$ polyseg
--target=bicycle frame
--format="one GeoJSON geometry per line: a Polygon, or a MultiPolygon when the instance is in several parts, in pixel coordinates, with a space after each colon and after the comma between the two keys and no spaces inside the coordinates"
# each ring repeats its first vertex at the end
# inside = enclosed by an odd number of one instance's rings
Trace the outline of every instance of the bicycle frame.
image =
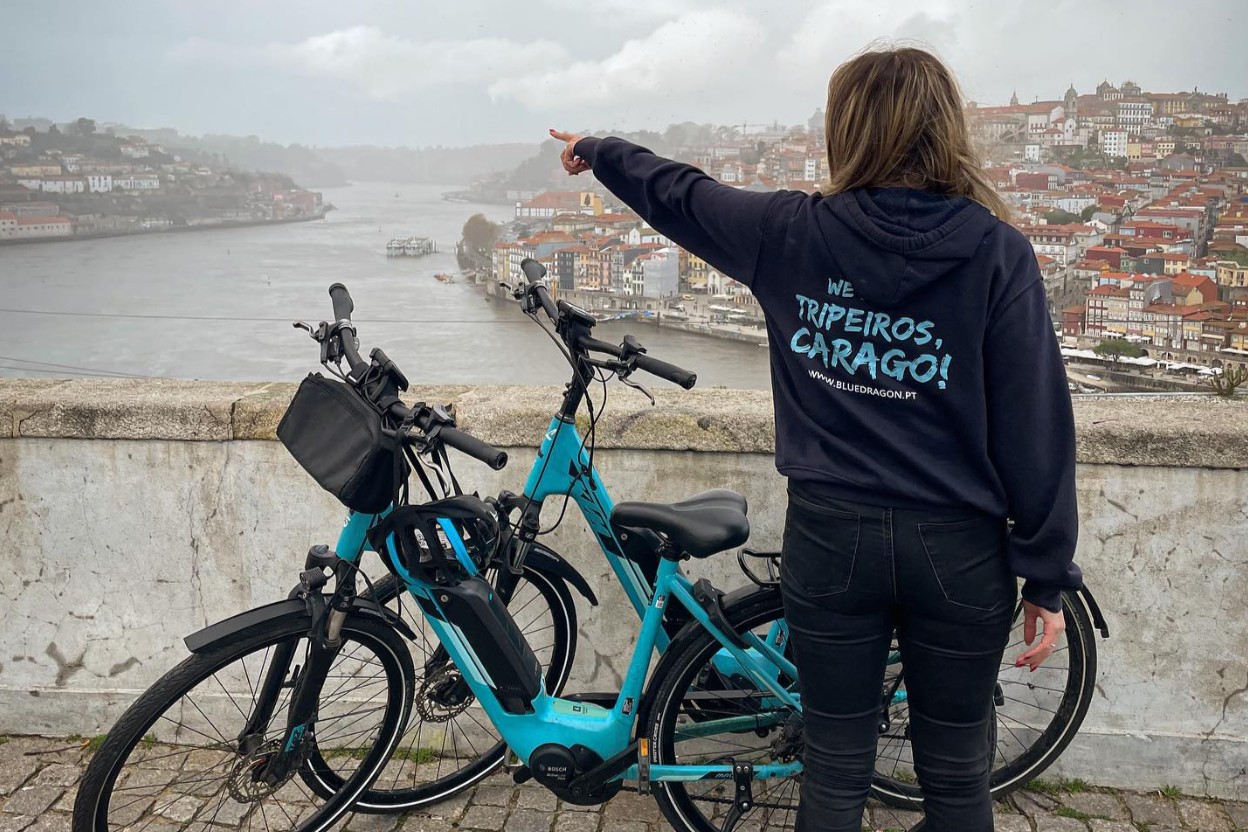
{"type": "MultiPolygon", "coordinates": [[[[396,571],[418,603],[427,623],[464,676],[476,699],[511,750],[526,764],[535,749],[557,737],[560,745],[582,745],[606,760],[629,749],[652,654],[662,633],[661,621],[666,604],[678,603],[721,644],[740,672],[768,694],[768,701],[800,713],[800,696],[780,683],[781,674],[796,679],[796,669],[777,646],[749,632],[740,635],[747,647],[736,646],[732,636],[721,631],[694,597],[692,583],[679,572],[678,562],[666,558],[660,563],[656,588],[644,606],[639,637],[612,708],[552,696],[543,689],[531,703],[532,713],[509,713],[499,701],[473,649],[458,628],[428,611],[441,611],[438,588],[407,572],[397,557],[391,557],[396,571]]],[[[680,780],[723,779],[732,777],[731,763],[716,765],[654,765],[649,772],[650,780],[680,780]]],[[[367,547],[365,535],[375,516],[355,513],[349,517],[338,542],[338,557],[357,562],[367,547]]],[[[802,770],[799,762],[758,765],[754,770],[755,780],[788,777],[802,770]]],[[[696,724],[691,730],[707,734],[737,729],[744,718],[754,727],[757,717],[731,717],[696,724]]],[[[449,526],[448,539],[458,555],[464,544],[449,526]]],[[[632,765],[618,777],[637,779],[637,765],[632,765]]]]}

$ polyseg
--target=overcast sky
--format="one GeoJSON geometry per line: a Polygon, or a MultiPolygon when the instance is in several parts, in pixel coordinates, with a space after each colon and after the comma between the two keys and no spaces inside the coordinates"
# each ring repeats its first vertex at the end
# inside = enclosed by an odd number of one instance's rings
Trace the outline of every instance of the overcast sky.
{"type": "Polygon", "coordinates": [[[935,48],[958,72],[968,98],[1002,104],[1016,88],[1021,100],[1060,97],[1071,81],[1084,93],[1106,77],[1116,83],[1131,78],[1148,90],[1192,89],[1228,92],[1235,101],[1248,95],[1248,3],[1243,0],[1050,0],[1046,2],[931,0],[718,0],[253,0],[0,0],[0,114],[69,120],[82,115],[144,127],[169,126],[188,133],[254,134],[284,143],[422,145],[538,140],[546,127],[661,128],[672,121],[803,123],[820,103],[833,66],[876,38],[916,38],[935,48]]]}

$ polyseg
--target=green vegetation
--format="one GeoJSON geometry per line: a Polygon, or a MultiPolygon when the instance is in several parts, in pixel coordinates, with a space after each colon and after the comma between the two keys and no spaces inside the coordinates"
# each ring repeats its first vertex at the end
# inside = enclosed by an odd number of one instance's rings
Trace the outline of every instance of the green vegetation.
{"type": "Polygon", "coordinates": [[[1241,365],[1233,369],[1224,369],[1222,373],[1211,377],[1210,384],[1213,390],[1218,396],[1228,399],[1235,397],[1237,388],[1248,382],[1248,367],[1241,365]]]}
{"type": "Polygon", "coordinates": [[[322,756],[327,760],[348,758],[350,759],[361,760],[366,756],[370,748],[366,747],[340,747],[342,748],[321,749],[322,756]]]}
{"type": "Polygon", "coordinates": [[[413,747],[415,748],[397,749],[392,756],[393,759],[400,759],[420,765],[435,761],[439,756],[437,752],[430,748],[424,747],[413,747]]]}
{"type": "Polygon", "coordinates": [[[1065,806],[1061,806],[1056,810],[1055,814],[1062,817],[1071,818],[1082,821],[1087,821],[1090,817],[1079,810],[1065,806]]]}
{"type": "Polygon", "coordinates": [[[149,750],[156,745],[157,741],[156,737],[152,734],[148,733],[140,740],[139,745],[146,750],[149,750]]]}
{"type": "Polygon", "coordinates": [[[461,268],[469,268],[475,266],[488,268],[492,257],[492,249],[499,236],[501,226],[488,220],[483,214],[478,213],[471,216],[465,223],[461,231],[462,245],[458,260],[461,268]]]}
{"type": "MultiPolygon", "coordinates": [[[[397,748],[392,755],[392,759],[408,761],[420,765],[435,761],[439,755],[435,750],[425,747],[397,748]]],[[[342,748],[322,749],[322,755],[327,759],[339,759],[348,758],[361,761],[370,751],[372,747],[340,747],[342,748]]]]}
{"type": "Polygon", "coordinates": [[[1027,790],[1052,796],[1058,795],[1061,791],[1058,782],[1037,779],[1029,782],[1023,787],[1027,790]]]}
{"type": "Polygon", "coordinates": [[[1159,789],[1159,793],[1164,797],[1171,799],[1175,799],[1181,796],[1182,794],[1181,790],[1176,786],[1172,785],[1165,785],[1159,789]]]}
{"type": "Polygon", "coordinates": [[[92,752],[96,752],[107,738],[107,734],[102,734],[87,738],[77,734],[71,734],[66,738],[68,742],[77,744],[85,750],[92,752]]]}
{"type": "Polygon", "coordinates": [[[1081,779],[1073,779],[1043,780],[1039,779],[1033,780],[1026,784],[1024,788],[1028,790],[1052,796],[1056,796],[1066,792],[1071,794],[1084,792],[1090,790],[1087,782],[1081,779]]]}
{"type": "Polygon", "coordinates": [[[1051,225],[1070,224],[1079,223],[1081,220],[1080,215],[1067,211],[1059,209],[1054,209],[1047,212],[1043,215],[1047,223],[1051,225]]]}
{"type": "Polygon", "coordinates": [[[4,735],[0,735],[0,746],[7,744],[12,739],[8,736],[4,735]]]}
{"type": "Polygon", "coordinates": [[[1110,339],[1104,341],[1093,348],[1093,352],[1102,357],[1108,357],[1116,360],[1123,357],[1141,357],[1144,351],[1141,347],[1123,339],[1110,339]]]}

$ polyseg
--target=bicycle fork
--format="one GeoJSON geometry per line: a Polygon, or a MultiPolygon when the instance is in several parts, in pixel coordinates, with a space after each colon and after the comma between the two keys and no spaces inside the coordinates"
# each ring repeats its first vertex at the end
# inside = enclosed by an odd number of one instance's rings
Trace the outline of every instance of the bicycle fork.
{"type": "Polygon", "coordinates": [[[312,737],[317,714],[317,705],[324,681],[341,647],[341,631],[355,596],[354,566],[338,558],[324,546],[315,546],[308,553],[305,572],[300,575],[300,586],[291,592],[291,597],[300,597],[307,603],[312,622],[303,666],[294,665],[296,642],[282,643],[275,648],[272,661],[261,684],[253,709],[237,738],[236,754],[243,758],[255,755],[257,760],[252,766],[252,780],[274,786],[281,784],[303,761],[303,748],[312,737]],[[264,739],[278,705],[281,691],[287,688],[292,690],[285,728],[279,740],[267,743],[264,739]],[[320,591],[329,581],[324,567],[330,567],[337,578],[337,589],[328,601],[320,591]],[[269,753],[262,753],[266,743],[275,746],[269,753]]]}

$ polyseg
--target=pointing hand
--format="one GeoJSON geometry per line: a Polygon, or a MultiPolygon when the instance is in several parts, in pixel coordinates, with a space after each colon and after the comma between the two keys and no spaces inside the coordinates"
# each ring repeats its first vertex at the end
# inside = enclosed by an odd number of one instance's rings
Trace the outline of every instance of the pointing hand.
{"type": "Polygon", "coordinates": [[[584,137],[576,134],[549,129],[549,134],[555,139],[566,143],[561,155],[561,163],[569,175],[575,175],[591,169],[589,164],[574,154],[574,148],[577,142],[584,137]]]}

